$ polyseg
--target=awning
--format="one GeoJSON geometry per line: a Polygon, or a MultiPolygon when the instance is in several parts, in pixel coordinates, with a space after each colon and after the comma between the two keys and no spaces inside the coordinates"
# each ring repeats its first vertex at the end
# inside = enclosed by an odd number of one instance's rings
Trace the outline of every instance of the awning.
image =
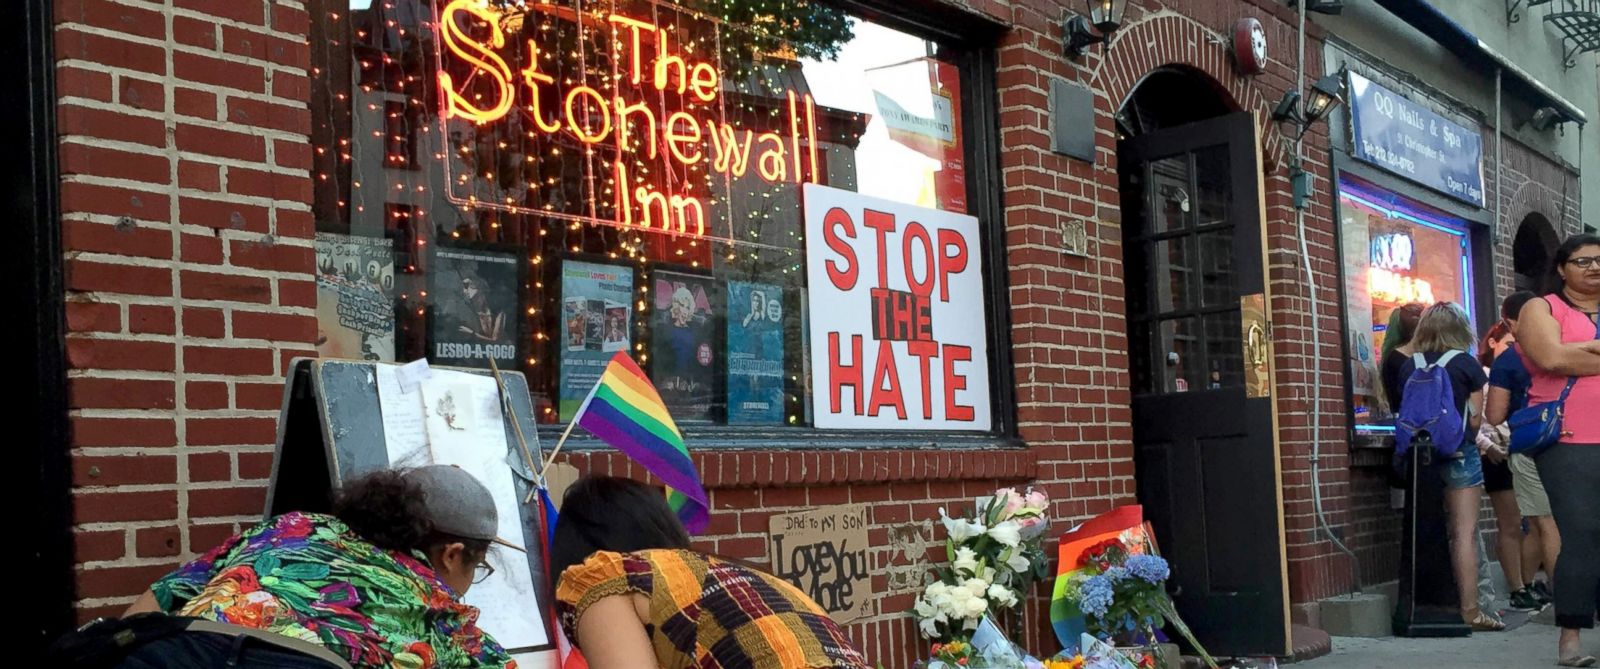
{"type": "Polygon", "coordinates": [[[1563,121],[1571,121],[1583,125],[1588,121],[1582,110],[1566,100],[1424,0],[1376,0],[1378,4],[1453,53],[1468,65],[1491,75],[1497,68],[1504,71],[1503,86],[1506,94],[1528,101],[1536,107],[1551,107],[1563,121]]]}

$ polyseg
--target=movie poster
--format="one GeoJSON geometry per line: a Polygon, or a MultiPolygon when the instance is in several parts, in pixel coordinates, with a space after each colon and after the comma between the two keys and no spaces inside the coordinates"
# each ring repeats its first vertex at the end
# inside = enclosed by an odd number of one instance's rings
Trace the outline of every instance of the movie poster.
{"type": "Polygon", "coordinates": [[[633,273],[631,268],[568,260],[561,268],[561,332],[559,394],[559,418],[568,421],[603,373],[607,363],[616,351],[631,350],[633,273]]]}
{"type": "Polygon", "coordinates": [[[394,256],[389,238],[354,236],[318,232],[315,239],[318,329],[317,352],[320,357],[354,359],[373,361],[393,361],[395,356],[394,317],[394,256]]]}
{"type": "Polygon", "coordinates": [[[656,271],[651,289],[654,299],[651,324],[652,338],[650,368],[652,379],[675,421],[681,423],[714,420],[713,407],[719,397],[715,384],[716,376],[714,310],[715,284],[710,277],[661,271],[656,271]]]}
{"type": "Polygon", "coordinates": [[[525,272],[523,255],[514,251],[440,246],[435,248],[430,273],[429,294],[433,307],[430,321],[429,358],[433,365],[488,368],[490,359],[503,370],[520,369],[522,343],[520,302],[525,272]]]}
{"type": "Polygon", "coordinates": [[[784,377],[783,298],[781,286],[730,281],[727,285],[727,423],[732,424],[781,424],[784,416],[784,377]]]}

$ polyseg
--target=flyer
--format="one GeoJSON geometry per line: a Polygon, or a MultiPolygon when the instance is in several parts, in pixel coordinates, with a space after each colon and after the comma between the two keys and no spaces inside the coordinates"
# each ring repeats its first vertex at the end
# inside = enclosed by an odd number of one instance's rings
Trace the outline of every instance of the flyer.
{"type": "Polygon", "coordinates": [[[562,298],[559,385],[559,418],[564,421],[571,418],[584,398],[600,377],[613,352],[631,349],[633,268],[567,260],[561,270],[561,292],[562,298]]]}
{"type": "Polygon", "coordinates": [[[394,257],[390,240],[383,237],[353,236],[318,232],[315,239],[318,331],[317,350],[320,357],[355,359],[373,361],[393,361],[395,354],[394,321],[394,257]]]}
{"type": "Polygon", "coordinates": [[[491,357],[501,369],[519,369],[522,349],[520,299],[525,271],[524,259],[519,252],[490,249],[450,247],[435,247],[429,283],[433,307],[429,333],[429,358],[434,365],[488,368],[491,357]]]}
{"type": "Polygon", "coordinates": [[[715,385],[716,375],[714,311],[712,306],[716,283],[710,277],[657,270],[653,276],[651,291],[654,298],[651,326],[652,331],[650,373],[674,420],[679,423],[713,420],[714,405],[720,396],[715,385]]]}
{"type": "Polygon", "coordinates": [[[727,285],[727,300],[729,315],[727,319],[727,407],[729,424],[782,424],[785,408],[784,387],[783,288],[772,285],[730,281],[727,285]]]}

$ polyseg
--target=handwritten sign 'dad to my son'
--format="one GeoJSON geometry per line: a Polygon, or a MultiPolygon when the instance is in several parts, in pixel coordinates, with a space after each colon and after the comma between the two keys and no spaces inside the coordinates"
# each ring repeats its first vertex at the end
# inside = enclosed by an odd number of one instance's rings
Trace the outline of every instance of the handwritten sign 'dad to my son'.
{"type": "Polygon", "coordinates": [[[873,596],[867,526],[868,512],[865,505],[839,505],[773,515],[769,525],[769,555],[774,573],[797,587],[826,610],[835,621],[842,624],[872,613],[873,596]]]}

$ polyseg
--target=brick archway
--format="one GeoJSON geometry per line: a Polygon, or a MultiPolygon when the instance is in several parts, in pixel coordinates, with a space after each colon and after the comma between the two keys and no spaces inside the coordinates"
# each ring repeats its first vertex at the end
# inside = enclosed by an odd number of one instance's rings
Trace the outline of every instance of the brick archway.
{"type": "Polygon", "coordinates": [[[1099,63],[1091,79],[1091,87],[1106,91],[1114,114],[1120,108],[1147,74],[1163,66],[1183,66],[1206,74],[1232,98],[1228,102],[1237,109],[1252,112],[1262,126],[1261,143],[1264,171],[1270,172],[1280,165],[1285,142],[1277,124],[1269,121],[1274,103],[1251,78],[1238,76],[1233,72],[1227,47],[1230,38],[1209,29],[1191,18],[1173,13],[1158,13],[1118,31],[1106,55],[1099,63]]]}

